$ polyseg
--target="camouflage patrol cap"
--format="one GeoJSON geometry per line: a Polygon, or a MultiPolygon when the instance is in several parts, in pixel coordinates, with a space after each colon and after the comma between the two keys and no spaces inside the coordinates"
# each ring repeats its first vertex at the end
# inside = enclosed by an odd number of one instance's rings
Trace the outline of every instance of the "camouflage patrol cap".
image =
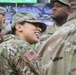
{"type": "Polygon", "coordinates": [[[22,13],[17,13],[13,16],[12,27],[13,28],[16,24],[24,21],[27,22],[32,23],[36,23],[40,24],[40,27],[42,30],[43,33],[46,29],[46,24],[40,21],[36,15],[28,12],[29,13],[25,12],[20,12],[22,13]]]}
{"type": "Polygon", "coordinates": [[[57,2],[61,2],[63,4],[69,6],[67,7],[71,7],[70,2],[69,4],[68,0],[51,0],[51,3],[57,2]]]}
{"type": "Polygon", "coordinates": [[[6,14],[6,9],[5,9],[2,7],[0,7],[0,14],[6,14]]]}

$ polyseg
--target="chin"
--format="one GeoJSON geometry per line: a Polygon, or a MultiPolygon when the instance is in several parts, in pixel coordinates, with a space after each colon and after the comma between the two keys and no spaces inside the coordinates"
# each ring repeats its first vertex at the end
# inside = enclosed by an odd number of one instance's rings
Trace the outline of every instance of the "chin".
{"type": "Polygon", "coordinates": [[[35,39],[31,41],[30,44],[36,44],[39,40],[40,39],[35,39]]]}
{"type": "Polygon", "coordinates": [[[38,39],[33,42],[36,43],[40,40],[38,39]]]}
{"type": "Polygon", "coordinates": [[[55,19],[55,16],[50,17],[53,19],[55,19]]]}
{"type": "Polygon", "coordinates": [[[36,43],[40,40],[36,40],[35,43],[36,43]]]}

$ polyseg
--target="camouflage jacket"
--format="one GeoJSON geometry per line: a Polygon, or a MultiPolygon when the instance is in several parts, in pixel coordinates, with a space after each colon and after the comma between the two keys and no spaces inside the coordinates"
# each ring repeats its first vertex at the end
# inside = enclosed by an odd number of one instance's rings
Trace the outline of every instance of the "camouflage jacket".
{"type": "Polygon", "coordinates": [[[11,35],[7,35],[3,37],[4,40],[5,41],[0,44],[0,75],[44,75],[42,74],[41,74],[40,70],[38,66],[37,59],[38,54],[34,51],[32,50],[30,44],[25,41],[18,39],[19,38],[15,36],[10,34],[11,35]]]}
{"type": "Polygon", "coordinates": [[[3,36],[9,33],[10,30],[11,32],[11,29],[4,25],[2,26],[0,26],[0,44],[3,40],[3,36]]]}
{"type": "Polygon", "coordinates": [[[40,63],[42,63],[42,66],[46,66],[45,65],[49,68],[46,69],[45,75],[76,75],[76,12],[75,12],[73,13],[72,13],[69,15],[68,22],[66,23],[60,28],[50,37],[49,37],[45,43],[46,44],[42,44],[39,50],[39,55],[40,63]]]}
{"type": "Polygon", "coordinates": [[[9,28],[5,25],[4,24],[1,28],[0,26],[1,32],[3,35],[7,34],[10,30],[10,28],[9,28]]]}

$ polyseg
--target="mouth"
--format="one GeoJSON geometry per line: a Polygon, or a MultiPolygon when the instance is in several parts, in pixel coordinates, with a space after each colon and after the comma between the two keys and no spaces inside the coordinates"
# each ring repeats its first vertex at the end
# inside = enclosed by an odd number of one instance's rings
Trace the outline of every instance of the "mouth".
{"type": "Polygon", "coordinates": [[[36,32],[34,33],[37,39],[39,39],[41,35],[41,33],[40,32],[36,32]]]}
{"type": "Polygon", "coordinates": [[[52,12],[51,16],[52,15],[55,15],[56,13],[57,12],[52,12]]]}

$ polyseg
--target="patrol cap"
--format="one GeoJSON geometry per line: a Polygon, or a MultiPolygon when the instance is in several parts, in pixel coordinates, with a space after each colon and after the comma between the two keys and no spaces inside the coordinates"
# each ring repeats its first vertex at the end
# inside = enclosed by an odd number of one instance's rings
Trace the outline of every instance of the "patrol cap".
{"type": "Polygon", "coordinates": [[[12,28],[18,23],[25,21],[26,22],[33,23],[36,24],[34,23],[38,24],[36,23],[40,24],[40,27],[42,30],[43,33],[46,29],[46,24],[40,21],[36,15],[28,12],[22,12],[20,13],[16,13],[13,17],[12,24],[12,28]]]}
{"type": "Polygon", "coordinates": [[[68,0],[51,0],[51,3],[55,4],[53,3],[55,2],[59,2],[69,7],[71,7],[70,2],[69,4],[68,0]]]}
{"type": "Polygon", "coordinates": [[[6,12],[6,8],[5,10],[3,7],[0,7],[0,14],[4,14],[5,16],[6,12]]]}

